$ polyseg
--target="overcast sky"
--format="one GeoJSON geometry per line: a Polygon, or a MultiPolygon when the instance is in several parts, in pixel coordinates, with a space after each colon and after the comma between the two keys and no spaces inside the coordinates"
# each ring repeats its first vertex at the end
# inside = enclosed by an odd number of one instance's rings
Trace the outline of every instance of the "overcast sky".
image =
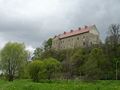
{"type": "Polygon", "coordinates": [[[14,41],[23,42],[28,46],[28,50],[39,46],[43,43],[43,41],[55,35],[65,32],[63,31],[68,31],[71,29],[75,29],[82,26],[87,25],[91,25],[95,24],[97,27],[101,35],[101,38],[104,39],[107,32],[108,26],[113,23],[119,23],[120,25],[120,0],[0,0],[0,48],[4,46],[5,43],[9,41],[14,41]]]}

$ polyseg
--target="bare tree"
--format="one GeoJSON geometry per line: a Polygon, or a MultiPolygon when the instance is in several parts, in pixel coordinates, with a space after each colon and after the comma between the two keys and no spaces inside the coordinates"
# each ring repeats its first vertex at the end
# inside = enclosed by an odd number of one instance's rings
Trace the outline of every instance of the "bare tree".
{"type": "Polygon", "coordinates": [[[109,36],[108,34],[110,44],[114,45],[113,46],[113,47],[117,47],[115,46],[118,45],[120,42],[120,25],[118,24],[112,24],[109,28],[109,36]]]}

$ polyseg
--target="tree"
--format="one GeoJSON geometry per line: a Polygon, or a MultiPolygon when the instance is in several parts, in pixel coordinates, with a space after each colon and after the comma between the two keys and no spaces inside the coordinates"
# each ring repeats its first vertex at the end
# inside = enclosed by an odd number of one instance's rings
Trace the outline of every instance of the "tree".
{"type": "Polygon", "coordinates": [[[41,48],[37,48],[34,50],[34,54],[33,52],[34,56],[33,55],[32,60],[41,60],[43,52],[43,49],[41,48]]]}
{"type": "Polygon", "coordinates": [[[19,72],[20,70],[23,66],[27,60],[28,54],[26,50],[25,49],[25,45],[24,44],[16,43],[17,42],[13,43],[9,42],[10,43],[7,43],[3,49],[1,51],[1,62],[2,70],[5,74],[5,76],[6,74],[9,81],[13,81],[14,78],[18,76],[19,76],[19,72]]]}
{"type": "Polygon", "coordinates": [[[51,57],[58,59],[59,57],[58,58],[59,54],[58,51],[57,51],[53,49],[48,49],[50,50],[47,50],[43,52],[41,58],[42,56],[42,60],[43,59],[51,57]]]}
{"type": "Polygon", "coordinates": [[[84,75],[83,69],[82,68],[86,61],[87,61],[88,57],[87,53],[86,53],[85,49],[77,49],[75,53],[73,54],[71,58],[72,70],[72,74],[75,76],[80,76],[84,75]]]}
{"type": "Polygon", "coordinates": [[[52,38],[49,38],[48,40],[44,42],[44,49],[47,50],[51,49],[52,45],[52,38]]]}
{"type": "Polygon", "coordinates": [[[50,57],[50,58],[45,59],[44,62],[46,71],[47,77],[48,80],[52,80],[51,79],[55,74],[55,73],[59,71],[61,66],[59,61],[58,61],[55,59],[50,57]]]}
{"type": "Polygon", "coordinates": [[[120,62],[119,60],[120,56],[119,53],[120,53],[119,49],[120,45],[120,25],[118,24],[113,24],[109,27],[109,31],[107,32],[109,32],[107,38],[106,37],[105,48],[106,46],[105,51],[107,56],[109,61],[110,61],[111,65],[112,79],[116,79],[115,78],[117,79],[116,71],[119,71],[116,69],[120,69],[115,67],[118,66],[119,63],[117,62],[120,62]]]}
{"type": "Polygon", "coordinates": [[[111,47],[112,53],[114,57],[115,58],[119,56],[119,54],[117,48],[119,47],[120,41],[120,25],[114,24],[112,24],[109,28],[109,33],[106,39],[106,44],[107,44],[111,47]]]}
{"type": "Polygon", "coordinates": [[[64,78],[67,79],[67,80],[72,78],[72,70],[71,57],[73,55],[74,51],[73,49],[65,49],[67,50],[63,50],[59,53],[61,54],[59,55],[62,62],[61,65],[62,63],[62,70],[64,78]]]}
{"type": "Polygon", "coordinates": [[[106,60],[105,59],[102,49],[96,48],[94,48],[91,52],[88,58],[87,62],[86,62],[84,67],[85,71],[86,78],[89,80],[98,80],[103,78],[103,75],[105,67],[106,60]]]}
{"type": "Polygon", "coordinates": [[[42,80],[42,78],[44,74],[44,63],[43,62],[39,60],[34,60],[36,61],[31,62],[28,67],[29,73],[29,74],[31,78],[34,82],[38,82],[41,78],[42,80]]]}

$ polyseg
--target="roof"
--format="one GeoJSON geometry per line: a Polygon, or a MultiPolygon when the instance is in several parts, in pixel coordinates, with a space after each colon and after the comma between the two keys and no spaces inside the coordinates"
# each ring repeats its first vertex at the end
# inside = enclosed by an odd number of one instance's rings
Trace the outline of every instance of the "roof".
{"type": "Polygon", "coordinates": [[[86,26],[82,28],[80,27],[76,30],[70,30],[70,32],[65,32],[62,34],[57,35],[59,36],[54,36],[57,37],[60,39],[67,38],[68,37],[77,35],[89,32],[91,29],[91,28],[95,26],[96,25],[91,25],[93,26],[86,26]]]}

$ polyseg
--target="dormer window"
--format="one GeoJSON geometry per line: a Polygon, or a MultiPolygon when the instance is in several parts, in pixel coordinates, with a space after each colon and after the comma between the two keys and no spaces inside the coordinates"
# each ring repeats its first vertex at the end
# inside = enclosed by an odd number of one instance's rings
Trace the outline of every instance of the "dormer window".
{"type": "Polygon", "coordinates": [[[85,29],[89,28],[87,27],[89,26],[85,26],[85,29]]]}
{"type": "Polygon", "coordinates": [[[66,32],[63,33],[66,34],[66,32]]]}
{"type": "Polygon", "coordinates": [[[77,28],[80,30],[81,30],[81,27],[77,28]]]}
{"type": "Polygon", "coordinates": [[[69,31],[72,32],[73,32],[73,30],[69,31]]]}

